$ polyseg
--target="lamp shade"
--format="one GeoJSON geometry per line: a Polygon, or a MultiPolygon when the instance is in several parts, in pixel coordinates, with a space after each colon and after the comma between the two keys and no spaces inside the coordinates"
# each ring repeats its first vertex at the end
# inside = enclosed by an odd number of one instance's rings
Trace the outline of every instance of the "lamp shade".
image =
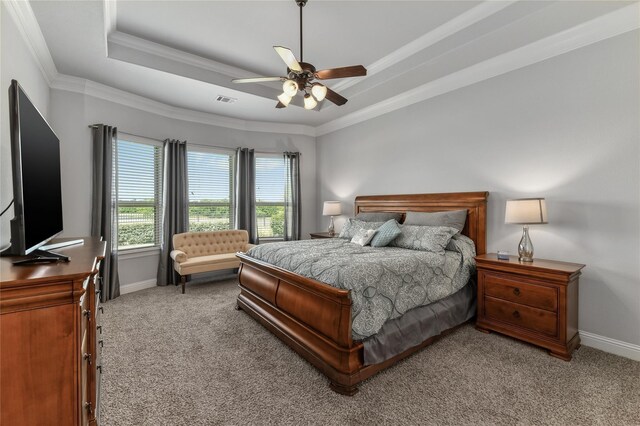
{"type": "Polygon", "coordinates": [[[341,203],[340,201],[325,201],[323,205],[323,216],[336,216],[342,214],[341,203]]]}
{"type": "Polygon", "coordinates": [[[505,215],[505,223],[510,224],[547,224],[547,212],[545,200],[544,198],[529,198],[527,199],[523,199],[507,200],[505,215]]]}

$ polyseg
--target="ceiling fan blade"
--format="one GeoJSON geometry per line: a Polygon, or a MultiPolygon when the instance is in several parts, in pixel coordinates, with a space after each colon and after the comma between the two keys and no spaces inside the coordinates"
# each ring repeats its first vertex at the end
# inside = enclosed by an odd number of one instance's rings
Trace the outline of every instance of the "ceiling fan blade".
{"type": "Polygon", "coordinates": [[[298,72],[302,72],[302,69],[291,50],[285,47],[279,46],[273,46],[276,51],[286,64],[291,71],[298,72]]]}
{"type": "Polygon", "coordinates": [[[235,83],[254,83],[258,82],[279,81],[283,81],[287,79],[284,77],[253,77],[251,78],[247,78],[233,79],[232,82],[235,83]]]}
{"type": "Polygon", "coordinates": [[[278,102],[276,106],[276,108],[281,109],[279,108],[284,108],[287,106],[282,103],[283,102],[278,102]]]}
{"type": "Polygon", "coordinates": [[[328,88],[327,87],[327,92],[325,98],[326,99],[330,101],[339,106],[345,104],[348,100],[339,94],[332,90],[328,88]]]}
{"type": "Polygon", "coordinates": [[[361,65],[352,66],[337,68],[329,69],[317,71],[315,74],[316,78],[321,79],[330,79],[351,77],[364,76],[367,74],[366,68],[361,65]]]}

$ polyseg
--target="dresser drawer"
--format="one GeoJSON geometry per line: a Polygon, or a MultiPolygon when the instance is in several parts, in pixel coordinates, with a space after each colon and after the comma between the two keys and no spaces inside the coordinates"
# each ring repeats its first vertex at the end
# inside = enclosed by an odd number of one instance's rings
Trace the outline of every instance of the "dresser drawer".
{"type": "Polygon", "coordinates": [[[557,290],[554,288],[518,281],[514,279],[495,274],[483,272],[484,282],[484,294],[492,297],[554,312],[557,312],[558,300],[557,290]]]}
{"type": "Polygon", "coordinates": [[[557,322],[557,315],[549,311],[511,302],[490,297],[485,297],[484,302],[484,317],[491,318],[550,336],[557,336],[558,327],[557,322]]]}

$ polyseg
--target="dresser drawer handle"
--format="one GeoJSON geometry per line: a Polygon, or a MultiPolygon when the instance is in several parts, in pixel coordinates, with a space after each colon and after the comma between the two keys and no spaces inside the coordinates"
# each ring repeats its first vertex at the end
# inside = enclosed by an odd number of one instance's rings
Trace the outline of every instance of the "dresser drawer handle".
{"type": "Polygon", "coordinates": [[[92,321],[91,320],[91,310],[87,309],[88,310],[83,310],[83,314],[87,319],[88,322],[92,321]]]}
{"type": "Polygon", "coordinates": [[[92,406],[91,402],[86,402],[85,404],[85,408],[88,412],[90,415],[92,412],[92,406]]]}
{"type": "Polygon", "coordinates": [[[93,362],[91,361],[92,357],[91,354],[87,353],[86,353],[84,354],[83,355],[83,359],[87,360],[90,365],[93,362]]]}
{"type": "Polygon", "coordinates": [[[521,295],[520,294],[520,289],[518,288],[514,288],[513,293],[517,296],[521,295]]]}
{"type": "Polygon", "coordinates": [[[520,313],[518,311],[514,311],[512,315],[514,316],[512,317],[519,318],[520,318],[520,313]]]}

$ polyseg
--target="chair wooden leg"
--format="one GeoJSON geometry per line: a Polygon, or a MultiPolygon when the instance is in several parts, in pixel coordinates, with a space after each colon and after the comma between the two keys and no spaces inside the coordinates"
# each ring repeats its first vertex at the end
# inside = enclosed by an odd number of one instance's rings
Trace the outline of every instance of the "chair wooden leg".
{"type": "Polygon", "coordinates": [[[181,278],[182,294],[185,294],[186,276],[182,275],[181,278]]]}

